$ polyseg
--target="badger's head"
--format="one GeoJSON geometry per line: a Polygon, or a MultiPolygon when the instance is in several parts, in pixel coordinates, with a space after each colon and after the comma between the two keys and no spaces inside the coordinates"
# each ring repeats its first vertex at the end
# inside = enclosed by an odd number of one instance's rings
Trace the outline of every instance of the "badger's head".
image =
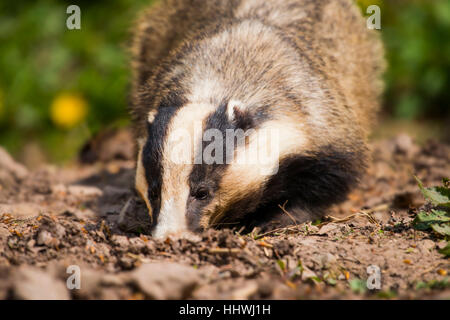
{"type": "Polygon", "coordinates": [[[138,141],[139,146],[136,175],[136,188],[148,207],[149,213],[154,225],[152,235],[158,238],[198,231],[210,227],[215,227],[237,223],[247,214],[255,211],[262,202],[271,199],[264,192],[264,186],[279,170],[280,153],[292,152],[306,142],[305,137],[300,130],[301,125],[278,116],[274,118],[263,108],[250,108],[245,103],[235,100],[230,100],[216,105],[209,103],[188,103],[181,107],[164,107],[149,113],[147,136],[138,141]]]}
{"type": "Polygon", "coordinates": [[[143,82],[136,106],[154,110],[137,120],[140,130],[136,179],[136,188],[146,203],[153,222],[152,235],[159,238],[214,227],[232,225],[251,216],[257,219],[262,208],[281,205],[287,200],[301,208],[318,207],[341,200],[357,177],[361,165],[360,154],[356,149],[357,126],[346,125],[353,117],[351,112],[341,112],[335,105],[343,102],[324,85],[325,79],[301,57],[292,42],[278,35],[277,30],[252,21],[245,21],[201,41],[186,45],[155,73],[154,77],[143,82]]]}

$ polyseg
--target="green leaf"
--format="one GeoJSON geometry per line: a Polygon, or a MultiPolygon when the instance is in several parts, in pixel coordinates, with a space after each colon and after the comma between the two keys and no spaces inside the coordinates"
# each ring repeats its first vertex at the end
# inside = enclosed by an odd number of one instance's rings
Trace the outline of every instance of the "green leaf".
{"type": "Polygon", "coordinates": [[[308,279],[316,283],[321,283],[322,281],[319,277],[315,276],[311,277],[308,279]]]}
{"type": "Polygon", "coordinates": [[[397,295],[397,293],[396,292],[392,290],[387,290],[389,291],[380,291],[377,295],[377,297],[384,299],[391,299],[396,297],[397,295]]]}
{"type": "Polygon", "coordinates": [[[277,260],[277,263],[281,270],[281,271],[285,272],[286,270],[286,266],[284,262],[285,261],[279,260],[277,260]]]}
{"type": "Polygon", "coordinates": [[[326,281],[328,284],[333,286],[337,284],[337,280],[332,278],[328,278],[327,280],[326,278],[326,281]]]}
{"type": "Polygon", "coordinates": [[[421,281],[416,284],[416,290],[425,289],[445,289],[449,287],[450,287],[450,283],[449,278],[446,278],[442,280],[431,280],[427,282],[425,282],[421,281]]]}
{"type": "Polygon", "coordinates": [[[439,253],[443,254],[446,258],[450,257],[450,242],[448,242],[446,246],[443,248],[439,250],[439,253]]]}
{"type": "Polygon", "coordinates": [[[444,211],[432,209],[430,213],[429,213],[422,211],[418,214],[418,218],[419,218],[421,222],[438,223],[449,222],[450,218],[446,212],[444,211]]]}
{"type": "MultiPolygon", "coordinates": [[[[432,209],[430,213],[429,213],[422,211],[419,212],[413,222],[413,225],[416,229],[421,230],[426,230],[431,229],[433,225],[437,225],[439,226],[441,224],[450,222],[450,217],[447,212],[439,210],[436,210],[432,209]]],[[[436,232],[440,233],[442,232],[439,232],[435,230],[436,232]]]]}
{"type": "Polygon", "coordinates": [[[431,227],[435,232],[444,236],[450,236],[450,225],[448,224],[432,224],[431,227]]]}
{"type": "Polygon", "coordinates": [[[437,187],[425,188],[419,178],[415,176],[415,178],[422,193],[425,198],[435,205],[450,207],[450,189],[444,186],[445,187],[437,187]]]}
{"type": "Polygon", "coordinates": [[[366,281],[359,279],[353,279],[349,281],[349,284],[351,289],[354,293],[361,294],[365,293],[367,290],[367,286],[366,281]]]}

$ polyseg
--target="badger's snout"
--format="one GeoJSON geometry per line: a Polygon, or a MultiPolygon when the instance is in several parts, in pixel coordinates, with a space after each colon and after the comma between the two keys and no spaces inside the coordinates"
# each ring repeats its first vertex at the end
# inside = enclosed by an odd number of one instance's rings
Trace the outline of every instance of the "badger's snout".
{"type": "Polygon", "coordinates": [[[187,226],[186,221],[184,210],[180,205],[174,198],[170,198],[170,199],[163,201],[155,226],[152,232],[152,236],[159,239],[167,238],[169,236],[182,236],[189,233],[187,226]]]}

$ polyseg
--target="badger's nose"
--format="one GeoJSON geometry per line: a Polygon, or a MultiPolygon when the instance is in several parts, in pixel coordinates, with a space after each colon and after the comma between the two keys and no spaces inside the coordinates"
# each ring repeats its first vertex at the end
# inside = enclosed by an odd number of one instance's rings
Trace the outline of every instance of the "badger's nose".
{"type": "Polygon", "coordinates": [[[180,238],[190,233],[184,225],[180,224],[176,224],[165,221],[160,221],[162,222],[158,222],[152,232],[152,237],[163,240],[170,236],[170,237],[175,238],[180,238]]]}
{"type": "Polygon", "coordinates": [[[190,233],[188,229],[185,216],[184,211],[177,207],[173,198],[164,201],[161,207],[161,209],[157,218],[156,226],[152,232],[152,236],[157,239],[165,239],[170,236],[173,237],[184,237],[190,233]]]}
{"type": "Polygon", "coordinates": [[[165,240],[169,238],[173,240],[183,239],[187,239],[193,241],[198,241],[202,239],[199,235],[188,230],[184,230],[182,231],[175,232],[157,233],[153,232],[152,235],[155,239],[161,240],[165,240]]]}

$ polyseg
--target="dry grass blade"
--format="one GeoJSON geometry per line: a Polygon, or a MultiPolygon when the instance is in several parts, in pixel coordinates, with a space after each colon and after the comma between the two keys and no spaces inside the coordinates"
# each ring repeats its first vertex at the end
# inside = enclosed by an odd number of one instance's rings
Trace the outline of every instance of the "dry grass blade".
{"type": "Polygon", "coordinates": [[[295,226],[284,227],[275,229],[264,233],[259,235],[258,234],[258,238],[261,238],[265,236],[277,233],[282,234],[284,234],[288,232],[296,232],[300,231],[300,227],[299,225],[295,225],[295,226]]]}
{"type": "Polygon", "coordinates": [[[287,205],[288,200],[286,200],[282,206],[280,205],[277,206],[292,220],[295,225],[297,225],[297,222],[295,218],[285,209],[286,203],[287,205]]]}
{"type": "Polygon", "coordinates": [[[329,223],[344,223],[359,217],[363,217],[367,218],[370,223],[374,224],[379,225],[378,221],[373,217],[372,213],[379,211],[383,211],[388,209],[390,207],[386,204],[382,204],[373,208],[365,210],[362,210],[356,213],[343,218],[338,218],[331,216],[327,216],[325,217],[331,221],[326,221],[318,225],[318,227],[320,227],[329,223]]]}
{"type": "Polygon", "coordinates": [[[223,254],[233,254],[240,253],[241,251],[241,249],[235,248],[210,248],[209,250],[208,248],[208,253],[223,254]]]}
{"type": "Polygon", "coordinates": [[[132,198],[130,197],[125,204],[121,210],[119,214],[119,220],[118,218],[119,223],[123,221],[125,217],[125,215],[131,203],[132,198]]]}

